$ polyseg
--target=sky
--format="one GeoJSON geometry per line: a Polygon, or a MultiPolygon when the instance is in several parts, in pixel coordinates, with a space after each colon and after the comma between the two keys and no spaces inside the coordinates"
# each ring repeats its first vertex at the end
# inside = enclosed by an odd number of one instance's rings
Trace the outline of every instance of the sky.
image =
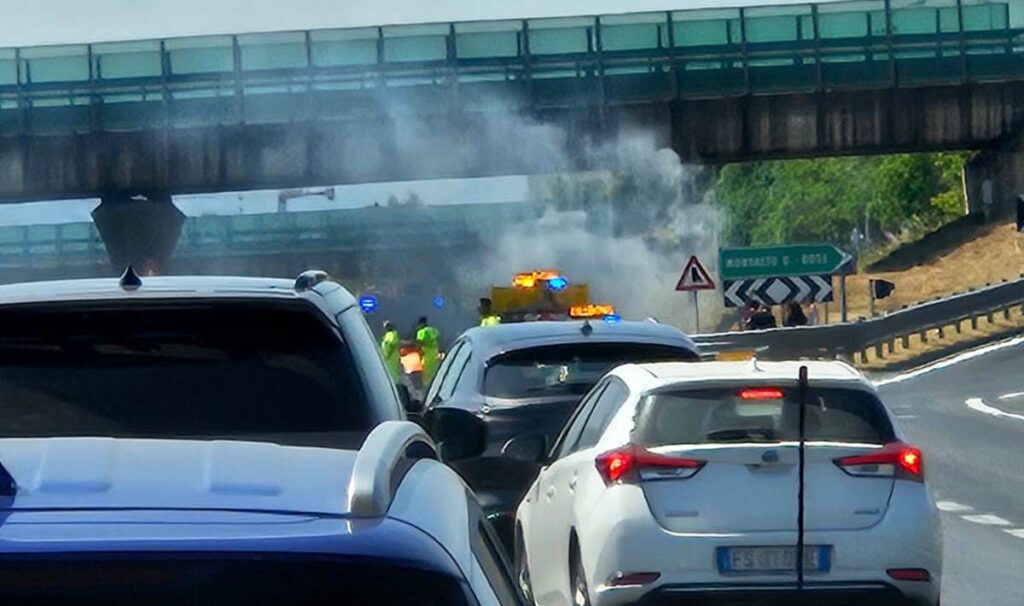
{"type": "Polygon", "coordinates": [[[0,47],[159,38],[189,35],[275,31],[413,23],[605,14],[697,8],[799,3],[791,0],[378,0],[371,2],[356,0],[0,0],[0,47]]]}

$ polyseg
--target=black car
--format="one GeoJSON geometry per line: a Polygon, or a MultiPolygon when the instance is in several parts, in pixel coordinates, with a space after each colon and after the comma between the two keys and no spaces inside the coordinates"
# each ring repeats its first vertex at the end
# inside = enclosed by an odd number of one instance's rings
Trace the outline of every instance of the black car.
{"type": "Polygon", "coordinates": [[[540,450],[551,444],[583,395],[611,368],[623,363],[699,359],[699,352],[693,341],[676,328],[658,323],[624,321],[612,323],[600,321],[532,322],[473,328],[463,333],[453,344],[426,395],[425,410],[459,409],[471,412],[483,419],[487,427],[487,448],[483,457],[453,464],[473,488],[504,536],[511,528],[502,517],[511,514],[537,472],[536,464],[522,462],[504,451],[510,440],[518,436],[544,436],[546,444],[533,440],[529,446],[540,450]]]}

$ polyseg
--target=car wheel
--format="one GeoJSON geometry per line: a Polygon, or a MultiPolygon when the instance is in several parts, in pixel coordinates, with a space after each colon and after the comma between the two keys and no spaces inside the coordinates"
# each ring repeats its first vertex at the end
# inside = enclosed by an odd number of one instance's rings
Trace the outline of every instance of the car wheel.
{"type": "Polygon", "coordinates": [[[581,557],[577,546],[573,544],[570,557],[571,569],[571,577],[570,581],[571,587],[572,602],[574,606],[591,606],[590,599],[581,557]]]}
{"type": "Polygon", "coordinates": [[[522,597],[526,604],[534,604],[532,593],[532,588],[530,582],[529,569],[522,537],[519,532],[516,532],[514,555],[514,562],[516,577],[516,582],[522,597]]]}

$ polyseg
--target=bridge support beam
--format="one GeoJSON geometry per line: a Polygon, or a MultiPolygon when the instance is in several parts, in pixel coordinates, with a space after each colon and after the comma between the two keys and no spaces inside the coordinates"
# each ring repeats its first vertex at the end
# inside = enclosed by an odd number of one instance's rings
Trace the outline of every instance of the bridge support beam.
{"type": "Polygon", "coordinates": [[[100,205],[92,213],[93,219],[105,244],[114,272],[121,272],[129,263],[140,273],[157,272],[165,268],[180,237],[185,219],[184,214],[174,205],[170,193],[158,193],[136,194],[125,192],[116,192],[102,196],[100,205]]]}

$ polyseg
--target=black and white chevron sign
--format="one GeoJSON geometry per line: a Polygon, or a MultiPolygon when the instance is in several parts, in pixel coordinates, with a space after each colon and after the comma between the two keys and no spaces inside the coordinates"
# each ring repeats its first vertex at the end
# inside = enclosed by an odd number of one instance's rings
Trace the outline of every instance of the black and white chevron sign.
{"type": "Polygon", "coordinates": [[[730,307],[742,307],[749,301],[753,300],[769,305],[777,305],[793,301],[804,303],[811,302],[824,302],[833,300],[833,289],[830,275],[810,275],[804,276],[753,278],[730,281],[725,281],[723,285],[725,306],[730,307]]]}

